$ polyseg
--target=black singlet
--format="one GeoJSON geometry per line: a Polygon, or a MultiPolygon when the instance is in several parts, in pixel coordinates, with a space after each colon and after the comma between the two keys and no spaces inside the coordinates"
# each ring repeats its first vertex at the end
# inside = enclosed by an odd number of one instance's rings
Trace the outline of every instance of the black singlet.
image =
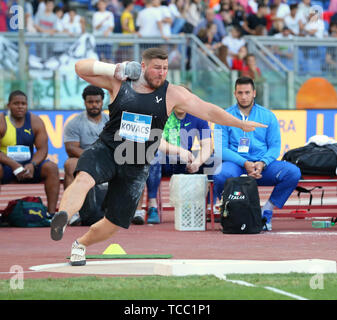
{"type": "Polygon", "coordinates": [[[168,85],[167,81],[160,87],[151,93],[144,94],[138,93],[132,89],[130,80],[122,83],[119,91],[114,101],[108,106],[109,110],[109,119],[100,135],[100,139],[108,146],[114,150],[117,161],[126,162],[130,164],[149,164],[153,158],[159,146],[162,132],[168,117],[166,106],[166,94],[168,85]]]}

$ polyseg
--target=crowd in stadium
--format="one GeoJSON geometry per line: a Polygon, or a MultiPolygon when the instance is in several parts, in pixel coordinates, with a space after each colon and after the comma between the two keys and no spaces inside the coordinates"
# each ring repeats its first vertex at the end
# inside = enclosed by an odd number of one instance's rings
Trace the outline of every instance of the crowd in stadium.
{"type": "MultiPolygon", "coordinates": [[[[319,38],[337,36],[337,0],[245,0],[171,0],[167,1],[153,0],[91,0],[67,1],[36,0],[32,1],[24,1],[25,23],[26,31],[30,33],[46,33],[50,35],[61,33],[71,35],[78,35],[88,32],[107,37],[112,33],[135,33],[142,37],[151,36],[160,36],[167,39],[173,34],[188,33],[194,33],[214,52],[228,65],[235,68],[243,64],[239,61],[231,61],[235,58],[241,60],[240,48],[245,44],[244,35],[267,35],[282,38],[291,38],[295,36],[301,36],[319,38]]],[[[13,29],[10,21],[16,10],[10,10],[19,1],[5,0],[0,0],[0,32],[17,31],[17,28],[13,29]]]]}

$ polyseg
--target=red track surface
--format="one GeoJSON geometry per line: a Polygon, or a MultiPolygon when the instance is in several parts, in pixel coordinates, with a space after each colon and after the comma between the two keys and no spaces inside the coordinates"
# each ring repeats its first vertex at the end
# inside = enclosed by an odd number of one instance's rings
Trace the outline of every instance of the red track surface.
{"type": "MultiPolygon", "coordinates": [[[[273,219],[273,231],[254,235],[224,235],[220,230],[220,225],[216,223],[216,230],[212,231],[208,222],[208,231],[177,231],[174,227],[174,211],[165,211],[163,215],[163,223],[156,225],[131,226],[128,230],[122,229],[111,239],[88,248],[86,254],[101,254],[111,243],[117,243],[129,254],[172,254],[174,259],[210,259],[275,260],[310,259],[322,259],[337,260],[337,255],[335,247],[337,236],[337,227],[329,229],[312,229],[310,219],[279,218],[273,219]]],[[[49,228],[0,228],[0,279],[9,279],[14,275],[8,272],[13,265],[20,265],[24,271],[29,271],[30,266],[65,262],[69,255],[72,242],[86,231],[89,227],[68,227],[62,240],[58,242],[51,241],[49,234],[49,228]]],[[[45,197],[42,185],[29,186],[7,185],[2,187],[0,195],[0,209],[4,208],[9,200],[19,198],[28,195],[40,195],[45,202],[45,197]]],[[[68,277],[73,275],[42,272],[29,272],[23,275],[27,278],[64,277],[68,277]]],[[[266,188],[261,191],[262,204],[264,202],[270,190],[266,188]]],[[[168,205],[168,187],[167,184],[164,188],[164,204],[168,205]]],[[[335,191],[330,191],[330,197],[336,197],[335,191]]],[[[292,198],[296,199],[296,194],[292,198]]]]}

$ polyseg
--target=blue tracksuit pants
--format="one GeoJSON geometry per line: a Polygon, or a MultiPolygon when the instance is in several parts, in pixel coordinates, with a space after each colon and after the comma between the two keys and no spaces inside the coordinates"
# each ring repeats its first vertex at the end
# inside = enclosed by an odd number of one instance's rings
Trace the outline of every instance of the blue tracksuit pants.
{"type": "MultiPolygon", "coordinates": [[[[296,187],[301,176],[300,168],[289,162],[275,160],[268,165],[262,172],[262,178],[256,180],[259,186],[275,186],[269,199],[277,208],[282,208],[285,203],[293,191],[296,187]]],[[[247,174],[246,169],[232,162],[224,162],[223,161],[220,174],[214,176],[214,189],[215,197],[220,199],[226,179],[232,177],[237,177],[243,174],[247,174]]]]}

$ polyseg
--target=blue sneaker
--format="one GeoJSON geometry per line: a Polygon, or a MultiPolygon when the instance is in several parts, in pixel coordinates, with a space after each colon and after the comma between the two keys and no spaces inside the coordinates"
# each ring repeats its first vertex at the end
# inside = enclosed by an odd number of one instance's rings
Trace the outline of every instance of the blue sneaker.
{"type": "Polygon", "coordinates": [[[157,208],[153,207],[150,207],[148,211],[147,223],[152,224],[159,224],[160,222],[160,221],[157,208]]]}
{"type": "Polygon", "coordinates": [[[272,229],[272,224],[271,220],[272,220],[273,211],[269,210],[265,210],[263,213],[262,217],[265,222],[264,226],[263,227],[263,231],[271,231],[272,229]]]}

